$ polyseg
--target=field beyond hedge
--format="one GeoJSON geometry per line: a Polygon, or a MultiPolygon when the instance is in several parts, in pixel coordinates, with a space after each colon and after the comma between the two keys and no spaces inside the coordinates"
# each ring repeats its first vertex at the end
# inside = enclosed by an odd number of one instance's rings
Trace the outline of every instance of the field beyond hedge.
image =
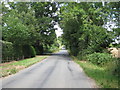
{"type": "Polygon", "coordinates": [[[48,57],[47,55],[43,55],[41,56],[37,56],[33,58],[26,59],[18,61],[14,61],[5,63],[1,63],[0,66],[0,70],[2,70],[2,75],[0,76],[4,77],[9,75],[14,74],[21,70],[30,66],[38,62],[39,62],[44,59],[48,57]]]}

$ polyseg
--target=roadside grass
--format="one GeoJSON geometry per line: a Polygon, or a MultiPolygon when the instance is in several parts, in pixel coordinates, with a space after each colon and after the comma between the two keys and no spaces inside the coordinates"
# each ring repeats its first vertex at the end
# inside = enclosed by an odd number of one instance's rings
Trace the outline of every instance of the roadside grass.
{"type": "Polygon", "coordinates": [[[33,58],[26,59],[18,61],[14,61],[5,63],[1,63],[0,65],[0,69],[2,72],[1,78],[2,77],[3,77],[13,74],[17,73],[19,71],[32,65],[48,57],[47,55],[43,55],[41,56],[37,56],[33,58]]]}
{"type": "Polygon", "coordinates": [[[81,66],[86,74],[90,77],[95,80],[98,86],[98,87],[103,88],[118,88],[119,87],[118,84],[118,77],[112,74],[108,71],[107,70],[105,67],[100,67],[91,63],[87,61],[82,61],[78,60],[74,57],[73,56],[74,61],[81,66]]]}

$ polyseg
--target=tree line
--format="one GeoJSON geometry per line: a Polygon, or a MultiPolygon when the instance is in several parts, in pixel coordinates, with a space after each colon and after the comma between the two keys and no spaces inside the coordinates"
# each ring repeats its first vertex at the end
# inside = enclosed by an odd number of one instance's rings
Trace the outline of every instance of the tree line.
{"type": "MultiPolygon", "coordinates": [[[[63,42],[66,46],[67,49],[69,50],[70,54],[79,60],[80,60],[92,63],[97,66],[105,68],[106,72],[113,76],[119,80],[119,77],[118,77],[120,73],[119,66],[120,68],[120,59],[112,56],[110,52],[107,49],[111,47],[113,47],[120,48],[120,40],[119,13],[119,2],[105,2],[103,6],[102,2],[83,2],[79,3],[75,2],[71,2],[67,3],[67,2],[63,4],[62,3],[59,16],[61,19],[59,22],[60,25],[63,30],[63,36],[62,34],[63,42]]],[[[112,82],[112,81],[113,80],[109,81],[112,82]]],[[[104,73],[103,76],[104,78],[104,73]]]]}
{"type": "Polygon", "coordinates": [[[104,52],[107,47],[116,46],[114,47],[119,47],[119,44],[114,42],[119,39],[120,32],[119,27],[119,2],[113,2],[109,3],[105,2],[103,6],[101,2],[88,2],[83,2],[79,3],[75,2],[43,2],[8,2],[7,4],[3,3],[2,4],[2,15],[1,13],[2,19],[2,41],[0,41],[2,43],[3,47],[3,59],[8,59],[8,58],[12,59],[12,57],[15,57],[15,59],[26,58],[35,56],[37,54],[43,54],[43,53],[48,51],[57,49],[59,47],[59,43],[63,42],[62,43],[66,45],[67,49],[69,49],[70,53],[75,56],[79,57],[80,59],[84,59],[86,55],[91,54],[95,52],[100,52],[100,53],[104,52]],[[54,25],[55,25],[57,21],[63,30],[63,34],[62,36],[58,38],[61,42],[57,42],[57,37],[56,37],[54,25]],[[109,31],[105,26],[105,25],[109,25],[108,22],[114,22],[116,28],[111,28],[109,31]]]}
{"type": "MultiPolygon", "coordinates": [[[[120,36],[119,19],[118,21],[119,15],[119,2],[104,3],[104,7],[102,4],[102,2],[92,2],[94,3],[83,2],[79,3],[74,2],[70,3],[64,3],[64,4],[61,8],[61,12],[59,16],[61,17],[61,21],[60,22],[61,28],[63,28],[63,34],[62,36],[65,42],[64,42],[67,47],[70,51],[72,55],[80,57],[81,59],[85,57],[86,55],[91,54],[95,52],[103,52],[104,50],[112,45],[114,47],[119,47],[119,44],[114,41],[120,38],[119,34],[120,36]],[[115,24],[116,28],[111,28],[109,31],[105,26],[108,22],[112,22],[115,24]]],[[[110,29],[110,26],[109,27],[110,29]]]]}
{"type": "Polygon", "coordinates": [[[1,42],[3,46],[2,51],[2,56],[4,61],[7,60],[18,60],[26,58],[33,57],[37,54],[38,55],[42,54],[45,52],[52,51],[58,49],[59,45],[57,41],[54,25],[55,25],[58,19],[58,17],[55,13],[59,10],[57,10],[57,3],[53,2],[54,3],[46,2],[9,2],[7,3],[2,3],[2,14],[1,12],[2,20],[2,41],[0,41],[1,42]]]}

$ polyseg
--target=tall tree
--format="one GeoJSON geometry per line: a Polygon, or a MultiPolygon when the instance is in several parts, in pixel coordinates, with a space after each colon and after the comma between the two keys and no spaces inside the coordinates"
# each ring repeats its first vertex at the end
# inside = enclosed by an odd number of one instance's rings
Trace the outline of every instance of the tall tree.
{"type": "Polygon", "coordinates": [[[56,22],[58,17],[57,17],[56,13],[57,9],[57,3],[53,2],[55,3],[45,2],[38,2],[40,3],[33,2],[35,3],[31,3],[32,8],[34,8],[35,12],[35,16],[37,20],[39,26],[38,27],[38,31],[40,34],[40,40],[37,41],[35,46],[38,48],[42,47],[41,48],[45,47],[43,48],[48,49],[48,46],[50,46],[55,42],[56,38],[55,30],[54,28],[55,22],[56,22]]]}
{"type": "Polygon", "coordinates": [[[83,56],[90,53],[97,52],[101,52],[103,48],[106,48],[110,44],[112,40],[109,33],[106,29],[101,26],[104,25],[104,21],[106,16],[104,15],[106,14],[103,6],[102,7],[102,3],[86,3],[88,2],[77,3],[73,2],[75,3],[64,3],[63,7],[61,7],[61,15],[60,17],[62,18],[61,25],[62,25],[64,34],[63,35],[64,38],[67,43],[66,43],[68,47],[73,55],[78,55],[83,56]]]}

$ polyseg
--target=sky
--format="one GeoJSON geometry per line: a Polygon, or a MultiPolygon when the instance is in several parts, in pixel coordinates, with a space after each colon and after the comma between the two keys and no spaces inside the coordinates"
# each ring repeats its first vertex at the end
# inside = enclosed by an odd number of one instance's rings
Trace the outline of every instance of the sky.
{"type": "Polygon", "coordinates": [[[58,29],[55,30],[57,37],[58,37],[62,35],[63,34],[63,30],[60,28],[58,24],[53,27],[58,29]]]}

